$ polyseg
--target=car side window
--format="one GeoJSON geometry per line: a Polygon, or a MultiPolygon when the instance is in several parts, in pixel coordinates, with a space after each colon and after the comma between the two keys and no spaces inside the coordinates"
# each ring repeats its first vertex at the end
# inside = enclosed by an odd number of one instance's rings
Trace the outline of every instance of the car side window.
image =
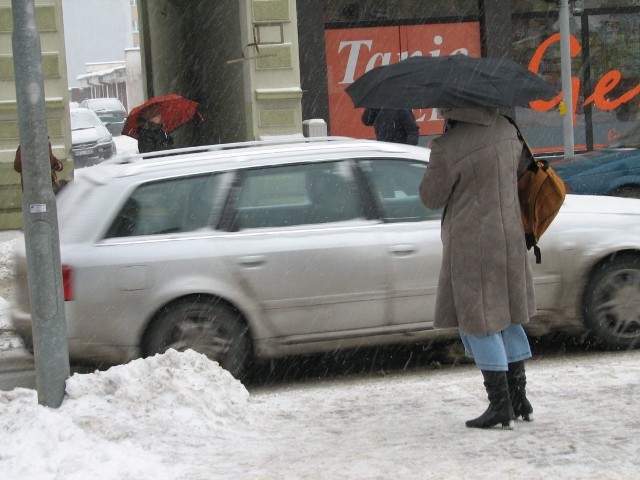
{"type": "Polygon", "coordinates": [[[407,159],[373,159],[360,162],[361,167],[367,176],[378,199],[382,212],[383,220],[387,222],[412,222],[429,220],[441,218],[441,209],[435,210],[430,210],[423,205],[419,196],[419,187],[426,170],[426,163],[407,159]]]}
{"type": "Polygon", "coordinates": [[[233,225],[233,229],[263,228],[325,223],[343,221],[362,217],[362,206],[350,165],[344,162],[328,162],[319,164],[291,165],[275,167],[251,169],[246,170],[237,202],[233,225]]]}
{"type": "Polygon", "coordinates": [[[138,186],[119,211],[104,238],[135,236],[133,235],[156,235],[168,233],[193,231],[207,226],[213,212],[216,194],[220,187],[220,173],[152,182],[138,186]]]}

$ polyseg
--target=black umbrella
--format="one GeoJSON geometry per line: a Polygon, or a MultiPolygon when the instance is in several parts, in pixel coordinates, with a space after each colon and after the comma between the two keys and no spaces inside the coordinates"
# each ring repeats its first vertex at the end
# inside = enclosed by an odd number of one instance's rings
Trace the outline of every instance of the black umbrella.
{"type": "Polygon", "coordinates": [[[462,55],[441,57],[431,57],[419,56],[409,58],[394,64],[374,68],[360,77],[345,90],[356,107],[379,108],[473,108],[528,107],[530,101],[540,99],[547,100],[556,96],[559,90],[514,61],[506,58],[475,58],[462,55]]]}

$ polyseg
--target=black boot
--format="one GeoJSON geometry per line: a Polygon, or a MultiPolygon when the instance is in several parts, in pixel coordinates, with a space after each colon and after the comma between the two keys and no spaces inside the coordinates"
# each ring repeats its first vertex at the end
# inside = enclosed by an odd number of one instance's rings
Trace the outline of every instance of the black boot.
{"type": "Polygon", "coordinates": [[[526,384],[526,378],[524,361],[519,361],[517,362],[509,363],[507,377],[512,408],[516,419],[521,416],[524,421],[532,421],[532,417],[533,409],[526,396],[526,392],[525,388],[526,384]]]}
{"type": "Polygon", "coordinates": [[[502,371],[493,371],[481,370],[484,378],[484,383],[488,396],[490,404],[486,411],[480,417],[466,422],[466,426],[472,428],[490,428],[501,423],[503,429],[512,429],[513,412],[510,400],[506,372],[502,371]]]}

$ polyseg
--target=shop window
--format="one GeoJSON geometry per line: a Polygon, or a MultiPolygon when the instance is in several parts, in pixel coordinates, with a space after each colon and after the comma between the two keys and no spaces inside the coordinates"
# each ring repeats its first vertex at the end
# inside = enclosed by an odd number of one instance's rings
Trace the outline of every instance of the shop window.
{"type": "Polygon", "coordinates": [[[605,95],[610,104],[602,103],[598,106],[598,100],[594,99],[594,106],[597,111],[614,115],[616,120],[626,122],[640,119],[638,98],[640,93],[640,58],[637,54],[640,50],[640,15],[592,15],[588,17],[589,35],[591,90],[602,90],[603,79],[598,86],[598,80],[609,77],[613,79],[618,75],[612,72],[619,72],[619,80],[616,86],[605,95]],[[622,100],[635,91],[637,95],[622,102],[622,100]],[[605,108],[613,106],[620,101],[620,105],[609,110],[605,108]]]}
{"type": "Polygon", "coordinates": [[[477,0],[433,0],[429,1],[419,0],[325,0],[325,22],[330,23],[339,23],[368,22],[409,19],[414,20],[423,20],[447,17],[476,17],[479,13],[477,0]]]}
{"type": "MultiPolygon", "coordinates": [[[[640,48],[640,9],[632,15],[627,12],[596,15],[591,11],[570,17],[571,48],[572,54],[571,67],[575,108],[569,106],[570,113],[574,115],[574,141],[576,151],[587,150],[606,146],[620,134],[628,130],[631,122],[639,120],[638,98],[640,94],[640,58],[636,55],[640,48]],[[588,41],[586,47],[582,37],[587,37],[588,41]]],[[[513,14],[514,58],[551,82],[561,86],[561,60],[557,8],[553,15],[513,14]],[[538,56],[540,61],[534,61],[538,56]]],[[[529,109],[519,109],[516,113],[517,120],[532,146],[540,153],[563,152],[562,118],[554,105],[543,111],[536,112],[529,109]]],[[[610,6],[610,2],[600,1],[598,7],[610,6]]]]}
{"type": "Polygon", "coordinates": [[[638,7],[638,0],[576,0],[575,4],[576,3],[582,3],[584,6],[584,8],[593,9],[599,8],[616,7],[638,7]]]}

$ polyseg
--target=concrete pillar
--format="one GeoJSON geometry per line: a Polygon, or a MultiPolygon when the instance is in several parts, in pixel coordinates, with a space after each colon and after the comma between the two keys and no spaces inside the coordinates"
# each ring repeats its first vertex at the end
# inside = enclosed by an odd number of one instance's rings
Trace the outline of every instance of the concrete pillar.
{"type": "Polygon", "coordinates": [[[241,11],[243,24],[241,28],[242,44],[247,46],[244,53],[245,98],[247,114],[250,118],[249,133],[254,139],[267,138],[271,136],[302,135],[302,126],[300,74],[297,17],[295,0],[244,0],[244,7],[241,11]]]}
{"type": "Polygon", "coordinates": [[[312,0],[297,0],[298,16],[298,36],[306,52],[314,52],[314,55],[304,54],[300,56],[300,68],[303,73],[301,80],[301,86],[303,91],[302,108],[303,119],[316,119],[321,118],[329,122],[329,105],[327,75],[327,66],[325,54],[324,1],[312,0]]]}

